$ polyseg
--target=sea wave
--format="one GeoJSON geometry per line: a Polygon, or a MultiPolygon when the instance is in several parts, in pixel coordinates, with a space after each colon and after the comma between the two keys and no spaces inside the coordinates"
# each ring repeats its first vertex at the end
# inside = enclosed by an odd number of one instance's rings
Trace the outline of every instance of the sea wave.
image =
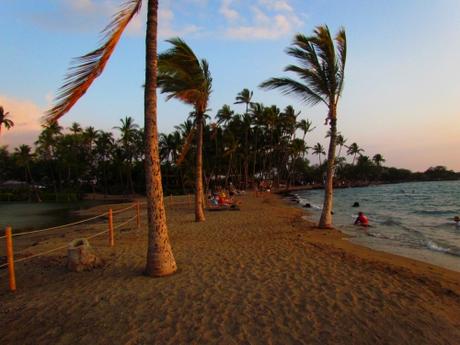
{"type": "Polygon", "coordinates": [[[448,248],[437,243],[433,241],[429,240],[426,243],[426,247],[430,250],[438,252],[440,252],[448,254],[455,256],[460,257],[460,249],[455,250],[454,248],[448,248]]]}

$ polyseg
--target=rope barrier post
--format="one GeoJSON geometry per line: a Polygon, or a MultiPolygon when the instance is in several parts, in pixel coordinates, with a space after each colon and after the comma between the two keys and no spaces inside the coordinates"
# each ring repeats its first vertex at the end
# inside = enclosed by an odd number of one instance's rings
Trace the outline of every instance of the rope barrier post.
{"type": "Polygon", "coordinates": [[[9,285],[10,291],[15,292],[16,290],[16,280],[15,278],[14,259],[13,241],[12,236],[12,230],[10,226],[8,226],[7,225],[5,234],[6,236],[6,246],[7,258],[9,277],[9,285]]]}
{"type": "Polygon", "coordinates": [[[188,205],[190,206],[191,204],[191,195],[189,194],[187,194],[188,205]]]}
{"type": "Polygon", "coordinates": [[[141,202],[137,201],[136,208],[137,227],[139,230],[140,226],[140,203],[141,202]]]}
{"type": "Polygon", "coordinates": [[[114,234],[113,219],[113,215],[111,207],[109,210],[108,218],[109,236],[109,244],[112,248],[114,245],[114,234]]]}
{"type": "Polygon", "coordinates": [[[173,205],[173,198],[171,193],[169,198],[170,202],[170,205],[173,205]]]}

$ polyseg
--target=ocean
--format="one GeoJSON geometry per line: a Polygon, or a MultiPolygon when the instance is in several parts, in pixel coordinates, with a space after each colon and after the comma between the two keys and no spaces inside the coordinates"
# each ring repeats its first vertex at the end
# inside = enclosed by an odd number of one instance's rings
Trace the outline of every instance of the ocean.
{"type": "MultiPolygon", "coordinates": [[[[439,182],[422,182],[381,185],[358,188],[335,189],[334,194],[334,226],[350,236],[351,241],[371,248],[423,261],[460,272],[460,225],[456,226],[453,220],[454,216],[460,216],[460,181],[443,181],[439,182]],[[367,229],[353,224],[360,210],[369,218],[371,226],[367,229]],[[352,207],[355,202],[359,203],[361,207],[352,207]]],[[[310,220],[319,221],[324,193],[322,189],[293,192],[299,198],[299,207],[309,203],[313,207],[306,209],[310,214],[310,220]]]]}

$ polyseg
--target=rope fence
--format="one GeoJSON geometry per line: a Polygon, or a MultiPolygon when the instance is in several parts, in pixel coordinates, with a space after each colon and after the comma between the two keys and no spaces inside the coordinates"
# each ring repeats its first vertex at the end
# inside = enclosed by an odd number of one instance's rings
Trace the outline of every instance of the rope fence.
{"type": "Polygon", "coordinates": [[[115,244],[114,237],[114,231],[122,227],[135,220],[138,230],[140,227],[140,202],[137,202],[129,206],[121,209],[113,211],[111,208],[107,211],[96,216],[63,225],[51,227],[49,228],[13,234],[11,226],[6,228],[5,235],[0,237],[0,239],[5,239],[6,247],[6,252],[7,262],[0,265],[0,269],[8,266],[9,288],[13,293],[16,289],[15,264],[29,260],[61,250],[69,247],[69,244],[63,245],[49,250],[14,260],[14,254],[13,237],[31,235],[48,231],[66,228],[92,221],[101,217],[108,216],[108,228],[85,238],[88,240],[109,233],[109,244],[112,248],[115,244]],[[120,214],[133,208],[136,210],[135,215],[123,222],[114,226],[113,215],[120,214]]]}

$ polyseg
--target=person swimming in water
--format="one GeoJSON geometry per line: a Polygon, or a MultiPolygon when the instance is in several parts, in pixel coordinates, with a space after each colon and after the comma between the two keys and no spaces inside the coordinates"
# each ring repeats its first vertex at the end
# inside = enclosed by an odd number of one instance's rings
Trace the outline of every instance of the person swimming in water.
{"type": "Polygon", "coordinates": [[[358,215],[358,216],[354,223],[356,225],[360,225],[366,227],[370,226],[369,225],[369,221],[367,217],[365,216],[363,212],[359,212],[358,215]]]}

